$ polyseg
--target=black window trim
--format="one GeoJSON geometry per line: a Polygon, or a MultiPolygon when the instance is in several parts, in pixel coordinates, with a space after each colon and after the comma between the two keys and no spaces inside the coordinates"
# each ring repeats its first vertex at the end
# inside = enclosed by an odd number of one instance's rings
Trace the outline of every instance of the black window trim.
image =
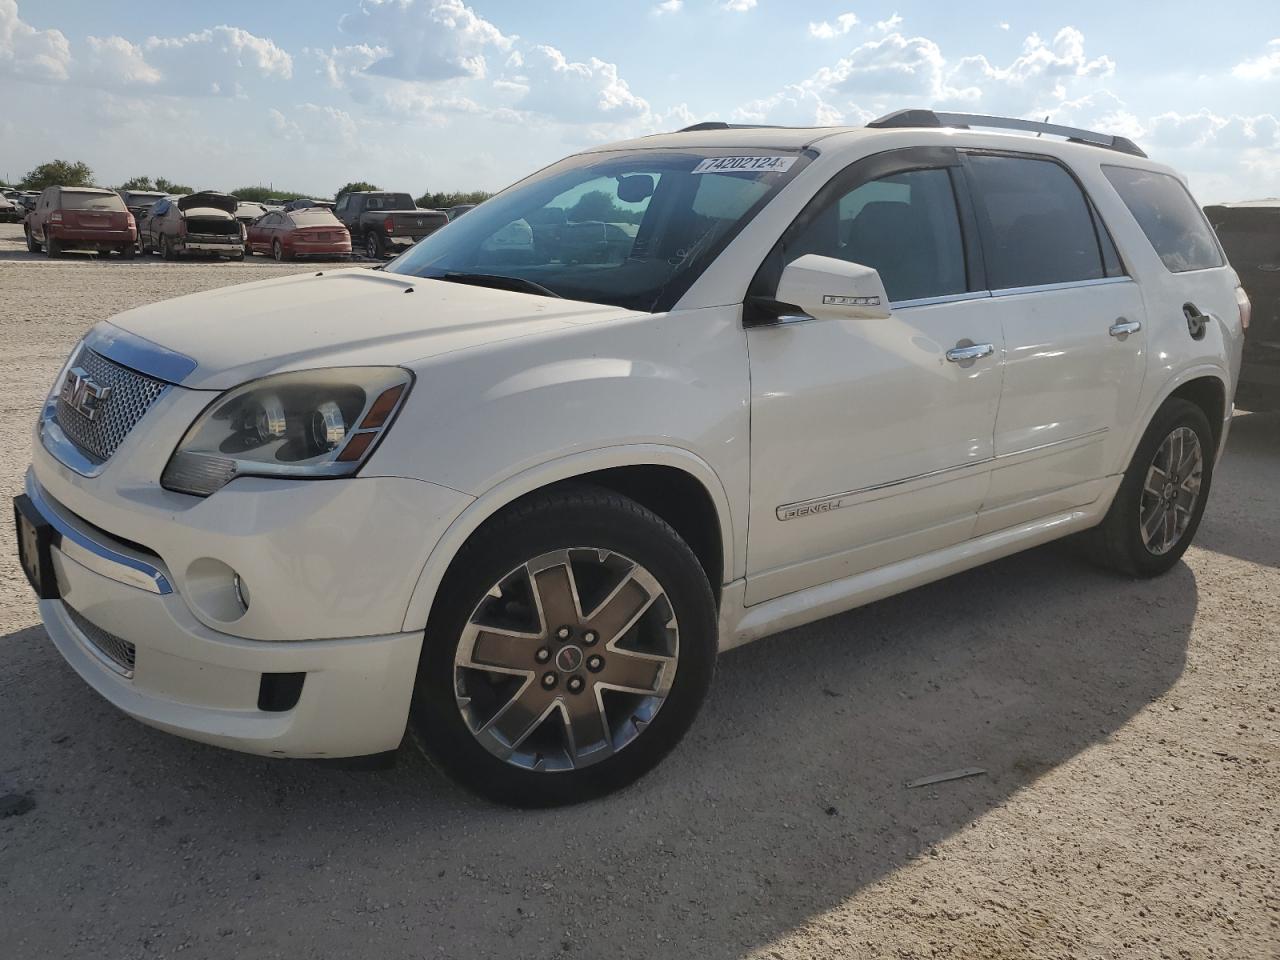
{"type": "Polygon", "coordinates": [[[846,194],[863,185],[895,174],[937,169],[947,170],[956,204],[964,257],[967,291],[911,300],[891,301],[890,306],[899,309],[925,305],[987,298],[991,294],[986,288],[985,263],[977,230],[977,220],[968,183],[961,172],[962,161],[958,149],[947,146],[917,146],[889,150],[863,157],[842,168],[818,189],[779,237],[758,268],[749,284],[743,307],[743,327],[771,326],[805,317],[798,306],[776,301],[777,285],[781,278],[787,244],[810,225],[820,212],[846,194]]]}
{"type": "MultiPolygon", "coordinates": [[[[978,147],[957,148],[961,156],[960,168],[966,181],[971,177],[966,161],[969,156],[988,156],[1051,162],[1066,172],[1081,194],[1091,219],[1100,262],[1103,269],[1103,277],[1080,280],[1072,280],[1016,287],[986,288],[993,297],[1057,290],[1080,286],[1091,286],[1132,279],[1132,274],[1120,248],[1102,217],[1090,192],[1070,165],[1057,157],[1032,151],[978,147]],[[1106,255],[1103,248],[1104,236],[1116,254],[1121,272],[1113,276],[1108,273],[1106,255]]],[[[976,211],[978,201],[972,197],[974,192],[970,184],[970,197],[976,211]]],[[[979,225],[979,236],[984,236],[979,225]]]]}

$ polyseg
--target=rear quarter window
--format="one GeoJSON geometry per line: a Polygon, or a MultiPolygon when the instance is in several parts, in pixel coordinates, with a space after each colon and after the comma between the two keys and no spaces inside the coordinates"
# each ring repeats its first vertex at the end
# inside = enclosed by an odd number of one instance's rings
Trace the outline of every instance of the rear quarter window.
{"type": "Polygon", "coordinates": [[[1172,272],[1183,272],[1221,267],[1224,263],[1222,252],[1204,215],[1180,180],[1166,174],[1133,168],[1105,165],[1102,170],[1136,220],[1166,268],[1172,272]]]}

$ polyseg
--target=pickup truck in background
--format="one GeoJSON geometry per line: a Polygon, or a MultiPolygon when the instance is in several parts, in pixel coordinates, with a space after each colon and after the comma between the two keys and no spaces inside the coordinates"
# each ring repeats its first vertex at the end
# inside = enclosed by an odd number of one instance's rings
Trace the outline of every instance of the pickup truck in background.
{"type": "Polygon", "coordinates": [[[382,259],[389,254],[403,251],[421,239],[433,233],[449,221],[445,212],[418,208],[409,193],[373,192],[352,192],[338,197],[334,212],[350,232],[352,251],[362,250],[370,259],[382,259]]]}

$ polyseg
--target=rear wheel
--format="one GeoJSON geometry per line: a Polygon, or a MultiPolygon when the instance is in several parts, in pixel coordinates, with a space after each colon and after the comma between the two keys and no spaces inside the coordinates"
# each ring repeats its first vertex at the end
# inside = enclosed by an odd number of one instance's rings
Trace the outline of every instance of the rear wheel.
{"type": "Polygon", "coordinates": [[[1201,407],[1176,397],[1168,401],[1156,415],[1138,447],[1103,523],[1092,534],[1092,552],[1098,561],[1121,572],[1138,577],[1152,577],[1165,572],[1176,564],[1192,541],[1202,517],[1210,487],[1215,453],[1212,429],[1201,407]]]}
{"type": "Polygon", "coordinates": [[[167,235],[162,234],[160,240],[160,253],[163,260],[170,261],[175,260],[175,255],[167,235]]]}
{"type": "Polygon", "coordinates": [[[291,256],[285,252],[280,239],[273,240],[272,250],[274,259],[279,262],[291,259],[291,256]]]}
{"type": "Polygon", "coordinates": [[[373,231],[366,233],[365,242],[365,249],[367,258],[381,260],[384,256],[384,244],[380,235],[373,231]]]}
{"type": "Polygon", "coordinates": [[[427,627],[411,714],[413,739],[454,778],[491,799],[511,805],[537,807],[584,801],[628,785],[657,764],[688,730],[710,686],[717,646],[715,605],[706,576],[691,550],[669,525],[637,503],[608,491],[583,486],[545,493],[506,510],[480,530],[461,551],[444,579],[427,627]]]}
{"type": "Polygon", "coordinates": [[[26,242],[28,250],[33,253],[38,253],[42,251],[42,246],[34,237],[29,228],[25,231],[26,235],[26,242]]]}

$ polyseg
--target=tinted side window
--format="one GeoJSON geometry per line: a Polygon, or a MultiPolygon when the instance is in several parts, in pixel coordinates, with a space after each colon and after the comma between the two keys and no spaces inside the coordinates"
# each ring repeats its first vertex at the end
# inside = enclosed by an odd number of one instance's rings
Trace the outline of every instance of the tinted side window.
{"type": "Polygon", "coordinates": [[[1182,183],[1170,175],[1126,167],[1104,166],[1103,171],[1135,218],[1167,269],[1174,272],[1221,267],[1223,263],[1221,252],[1209,226],[1200,210],[1182,183]]]}
{"type": "Polygon", "coordinates": [[[1087,200],[1071,175],[1054,161],[1018,157],[969,155],[967,163],[979,219],[989,286],[993,290],[1097,279],[1107,276],[1097,231],[1087,200]]]}
{"type": "Polygon", "coordinates": [[[964,293],[967,289],[966,264],[958,210],[949,172],[945,169],[923,169],[896,174],[861,184],[819,212],[805,228],[785,244],[786,263],[806,254],[819,254],[875,268],[879,273],[891,301],[904,301],[964,293]]]}

